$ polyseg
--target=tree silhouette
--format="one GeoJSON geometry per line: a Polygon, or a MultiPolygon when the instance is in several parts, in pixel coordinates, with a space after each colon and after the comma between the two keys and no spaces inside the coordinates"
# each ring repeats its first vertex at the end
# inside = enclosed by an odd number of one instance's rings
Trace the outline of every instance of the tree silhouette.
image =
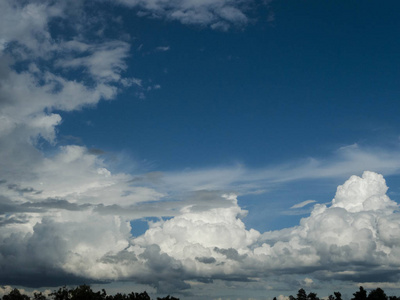
{"type": "Polygon", "coordinates": [[[335,300],[342,300],[341,293],[339,292],[334,292],[335,298],[335,300]]]}
{"type": "MultiPolygon", "coordinates": [[[[21,293],[18,289],[14,289],[0,299],[3,300],[50,300],[151,300],[150,296],[145,292],[139,293],[130,292],[132,293],[126,294],[118,293],[114,295],[108,295],[104,289],[100,292],[94,292],[89,285],[83,285],[70,289],[68,289],[64,286],[50,294],[48,298],[40,292],[38,293],[35,292],[33,298],[21,293]]],[[[358,291],[353,294],[354,297],[350,300],[400,300],[400,297],[394,296],[387,296],[383,290],[379,287],[370,291],[368,295],[366,290],[361,285],[358,291]]],[[[305,290],[302,288],[298,290],[297,297],[290,295],[289,300],[320,300],[315,293],[311,292],[307,295],[305,290]]],[[[342,296],[340,292],[334,292],[334,296],[329,294],[328,300],[342,300],[342,296]]],[[[178,300],[180,299],[169,295],[161,298],[159,296],[156,300],[178,300]]],[[[278,300],[275,296],[272,300],[278,300]]]]}
{"type": "Polygon", "coordinates": [[[378,288],[371,291],[370,292],[368,295],[367,299],[370,300],[387,300],[388,298],[384,291],[380,288],[378,286],[378,288]]]}
{"type": "Polygon", "coordinates": [[[139,293],[135,293],[131,292],[133,293],[128,294],[128,299],[131,300],[151,300],[150,296],[146,293],[148,292],[139,293]]]}
{"type": "Polygon", "coordinates": [[[98,292],[93,292],[89,285],[81,285],[72,290],[69,291],[70,296],[71,296],[70,300],[103,300],[107,297],[106,296],[105,290],[102,291],[102,293],[98,292]]]}
{"type": "Polygon", "coordinates": [[[307,297],[307,300],[320,300],[317,296],[317,294],[312,292],[310,292],[307,297]]]}
{"type": "Polygon", "coordinates": [[[37,293],[35,291],[34,296],[34,298],[32,299],[37,300],[47,300],[46,296],[44,296],[41,292],[37,293]]]}
{"type": "Polygon", "coordinates": [[[297,296],[297,300],[307,300],[307,296],[306,291],[302,288],[298,290],[297,296]]]}
{"type": "Polygon", "coordinates": [[[70,300],[69,290],[64,286],[65,287],[60,288],[56,291],[55,291],[49,295],[52,296],[54,300],[70,300]]]}
{"type": "Polygon", "coordinates": [[[359,291],[354,293],[353,295],[355,296],[350,300],[367,300],[367,293],[365,289],[361,286],[359,287],[359,291]]]}
{"type": "Polygon", "coordinates": [[[172,297],[169,295],[166,297],[161,298],[157,297],[157,300],[180,300],[178,298],[172,297]]]}
{"type": "MultiPolygon", "coordinates": [[[[94,292],[89,285],[82,285],[72,289],[68,290],[65,286],[50,294],[53,300],[151,300],[151,299],[147,292],[137,293],[132,292],[127,295],[122,293],[118,293],[114,295],[108,295],[104,289],[100,292],[94,292]]],[[[167,297],[161,298],[157,298],[163,300],[178,300],[180,299],[168,295],[167,297]]],[[[39,298],[36,300],[45,300],[46,298],[43,299],[39,298]]]]}
{"type": "Polygon", "coordinates": [[[3,300],[29,300],[29,297],[27,295],[21,294],[19,290],[15,288],[7,295],[5,295],[3,296],[3,300]]]}

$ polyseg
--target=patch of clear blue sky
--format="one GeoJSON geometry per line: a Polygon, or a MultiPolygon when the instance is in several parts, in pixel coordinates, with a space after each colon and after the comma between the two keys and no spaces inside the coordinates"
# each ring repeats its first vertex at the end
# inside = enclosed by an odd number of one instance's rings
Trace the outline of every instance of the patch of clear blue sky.
{"type": "MultiPolygon", "coordinates": [[[[288,1],[272,1],[271,6],[275,16],[275,22],[267,22],[268,10],[262,6],[252,15],[256,20],[244,28],[235,28],[224,32],[155,19],[138,18],[134,11],[115,7],[109,8],[113,14],[122,16],[123,25],[114,27],[110,34],[126,32],[131,36],[131,55],[128,61],[129,68],[124,75],[143,79],[144,86],[160,85],[161,89],[145,92],[146,99],[140,99],[135,95],[139,90],[131,88],[119,95],[116,101],[102,102],[95,108],[64,114],[59,134],[80,137],[85,145],[109,151],[124,151],[136,159],[148,161],[148,171],[221,166],[231,165],[239,162],[251,167],[278,164],[307,157],[325,157],[339,147],[355,143],[384,147],[397,137],[400,123],[398,102],[400,94],[400,19],[398,15],[400,1],[288,1]],[[169,46],[169,51],[155,51],[158,46],[169,46]]],[[[298,202],[314,198],[312,193],[297,195],[293,184],[292,190],[267,195],[277,201],[281,197],[294,199],[298,202]]],[[[329,185],[333,190],[316,191],[315,200],[322,202],[331,200],[340,181],[329,185]]],[[[263,196],[247,196],[245,203],[253,213],[259,212],[259,201],[269,201],[263,196]]],[[[271,210],[269,214],[274,219],[272,199],[265,209],[271,210]]],[[[301,191],[307,188],[302,184],[296,184],[301,191]]]]}

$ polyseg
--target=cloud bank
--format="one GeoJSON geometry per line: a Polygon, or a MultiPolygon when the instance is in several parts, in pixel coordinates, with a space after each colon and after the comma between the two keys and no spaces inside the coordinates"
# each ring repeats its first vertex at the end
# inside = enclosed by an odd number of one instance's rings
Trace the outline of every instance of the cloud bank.
{"type": "MultiPolygon", "coordinates": [[[[223,194],[218,198],[226,206],[203,208],[200,203],[182,207],[173,218],[150,223],[149,228],[144,234],[136,237],[131,235],[130,217],[114,214],[100,215],[93,204],[85,205],[55,199],[40,202],[20,203],[14,199],[2,197],[1,251],[2,282],[7,284],[18,283],[32,286],[71,283],[81,280],[102,281],[130,280],[155,286],[162,292],[170,292],[189,288],[187,281],[211,282],[216,279],[242,281],[258,278],[264,278],[274,275],[307,273],[320,280],[351,280],[357,282],[375,281],[378,273],[381,281],[397,281],[399,276],[400,226],[398,205],[386,195],[387,187],[382,175],[366,171],[362,177],[353,176],[337,189],[336,196],[329,205],[316,204],[308,217],[302,219],[298,226],[281,230],[261,233],[253,229],[247,229],[242,219],[247,213],[237,205],[236,195],[223,194]]],[[[24,193],[19,190],[19,194],[34,193],[30,190],[24,193]]]]}

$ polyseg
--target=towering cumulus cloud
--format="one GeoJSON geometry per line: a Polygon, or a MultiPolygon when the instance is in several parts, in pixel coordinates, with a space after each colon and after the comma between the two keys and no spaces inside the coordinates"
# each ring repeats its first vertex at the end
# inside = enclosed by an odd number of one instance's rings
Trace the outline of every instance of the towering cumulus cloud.
{"type": "Polygon", "coordinates": [[[382,273],[380,280],[397,278],[398,258],[400,242],[398,205],[386,196],[387,187],[384,179],[381,175],[371,172],[364,172],[363,177],[353,176],[343,185],[338,187],[336,195],[330,206],[317,204],[308,218],[302,219],[299,226],[290,230],[285,239],[278,232],[266,233],[262,236],[267,242],[253,252],[264,255],[266,259],[275,258],[275,268],[281,268],[280,264],[295,268],[302,265],[314,269],[319,278],[330,278],[359,280],[374,280],[375,275],[382,273]]]}
{"type": "MultiPolygon", "coordinates": [[[[39,201],[34,188],[27,189],[22,186],[8,185],[7,189],[21,196],[2,196],[2,209],[7,212],[2,218],[0,249],[1,253],[2,281],[6,283],[21,282],[32,285],[55,284],[68,281],[75,282],[81,278],[92,280],[132,280],[157,286],[161,292],[189,288],[187,280],[209,281],[215,279],[245,281],[249,278],[270,276],[274,274],[301,274],[306,270],[319,280],[338,279],[350,279],[354,281],[371,281],[378,273],[381,280],[397,280],[398,276],[400,241],[400,221],[397,204],[386,196],[387,187],[382,176],[372,172],[364,172],[362,177],[353,176],[340,187],[330,205],[316,204],[309,217],[302,219],[298,226],[261,234],[253,229],[246,229],[241,219],[247,213],[238,206],[235,195],[221,195],[224,206],[207,208],[194,204],[182,208],[175,217],[165,221],[153,222],[143,235],[134,238],[130,232],[129,217],[116,214],[99,214],[93,201],[89,203],[91,191],[83,191],[87,202],[61,200],[60,198],[47,198],[39,201]],[[29,198],[29,202],[20,201],[22,197],[29,198]]],[[[129,205],[121,203],[115,202],[129,210],[129,205]]],[[[96,189],[102,189],[100,180],[96,189]]]]}

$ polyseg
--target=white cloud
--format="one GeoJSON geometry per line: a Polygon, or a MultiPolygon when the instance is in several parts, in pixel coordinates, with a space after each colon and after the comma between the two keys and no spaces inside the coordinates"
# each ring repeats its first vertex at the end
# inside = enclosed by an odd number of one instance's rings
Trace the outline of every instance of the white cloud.
{"type": "Polygon", "coordinates": [[[236,0],[208,1],[200,0],[175,0],[171,1],[155,0],[148,1],[146,0],[119,0],[119,2],[130,7],[134,7],[140,9],[139,15],[143,16],[162,17],[171,20],[176,20],[186,24],[193,24],[207,26],[217,29],[225,30],[234,24],[234,26],[246,24],[249,20],[245,13],[246,9],[250,2],[251,1],[236,0]]]}
{"type": "MultiPolygon", "coordinates": [[[[214,208],[204,211],[197,211],[192,207],[185,207],[181,209],[181,214],[167,221],[153,224],[149,230],[142,236],[135,239],[134,243],[143,246],[154,244],[160,245],[161,251],[176,259],[186,260],[190,260],[194,257],[209,257],[215,254],[214,248],[228,249],[232,248],[240,253],[250,245],[254,243],[259,236],[259,232],[253,229],[246,231],[244,223],[237,217],[244,216],[245,212],[237,206],[237,201],[235,196],[224,196],[228,201],[232,201],[231,206],[226,208],[214,208]]],[[[195,268],[201,268],[203,264],[199,262],[195,268]]],[[[224,255],[218,254],[219,257],[224,255]]]]}
{"type": "Polygon", "coordinates": [[[290,208],[290,209],[294,209],[301,208],[309,204],[317,202],[314,200],[307,200],[305,201],[304,201],[300,203],[296,204],[291,207],[290,208]]]}
{"type": "Polygon", "coordinates": [[[162,51],[163,52],[171,50],[170,49],[170,47],[168,46],[160,46],[156,48],[156,51],[162,51]]]}
{"type": "Polygon", "coordinates": [[[16,41],[27,47],[37,55],[45,55],[51,47],[50,35],[48,31],[47,25],[50,19],[57,16],[62,16],[61,5],[51,5],[47,2],[39,3],[24,3],[21,1],[15,1],[5,0],[0,3],[0,9],[2,17],[0,19],[0,34],[2,42],[2,51],[11,42],[16,41]]]}
{"type": "MultiPolygon", "coordinates": [[[[117,82],[121,80],[121,72],[127,69],[127,67],[124,61],[127,58],[130,47],[128,43],[121,41],[112,41],[94,45],[87,45],[81,42],[73,49],[88,52],[91,54],[74,58],[68,57],[58,60],[55,66],[61,66],[67,68],[73,68],[86,67],[92,77],[102,82],[117,82]]],[[[70,47],[70,44],[66,45],[70,47]]]]}
{"type": "MultiPolygon", "coordinates": [[[[382,176],[372,172],[365,172],[362,177],[353,176],[340,187],[335,198],[330,206],[317,204],[309,217],[303,219],[298,226],[280,231],[261,234],[253,229],[247,230],[240,219],[244,213],[231,196],[231,206],[223,209],[218,208],[197,211],[192,207],[182,209],[179,215],[169,220],[152,224],[149,230],[142,236],[132,242],[143,250],[151,245],[158,245],[160,251],[182,264],[178,265],[189,278],[221,278],[239,277],[243,280],[249,276],[265,276],[275,273],[302,274],[307,267],[313,276],[322,279],[343,279],[351,276],[352,280],[374,276],[378,273],[384,278],[390,278],[399,266],[400,235],[400,224],[397,211],[398,205],[385,196],[387,187],[382,176]],[[361,204],[362,209],[354,210],[354,200],[361,204]],[[342,200],[340,208],[337,203],[338,198],[342,200]]],[[[310,285],[313,279],[308,277],[305,282],[310,285]]]]}
{"type": "Polygon", "coordinates": [[[357,176],[351,176],[344,185],[338,187],[335,198],[332,202],[332,207],[337,207],[344,208],[350,212],[356,212],[372,210],[382,210],[390,208],[397,209],[397,204],[389,199],[389,198],[386,194],[388,188],[386,184],[382,184],[383,179],[383,175],[377,175],[371,172],[364,172],[362,180],[357,176]]]}
{"type": "MultiPolygon", "coordinates": [[[[279,233],[274,235],[275,242],[263,244],[260,248],[255,249],[256,253],[274,257],[280,262],[281,249],[285,249],[286,253],[293,261],[286,260],[285,264],[293,264],[294,268],[301,256],[303,261],[307,261],[307,265],[321,270],[319,276],[330,278],[342,278],[346,276],[342,271],[352,271],[353,278],[371,276],[371,272],[388,271],[384,265],[390,265],[395,266],[399,264],[397,256],[399,249],[398,236],[396,232],[399,228],[399,222],[393,220],[398,218],[397,204],[389,199],[385,194],[387,188],[383,176],[370,172],[365,172],[362,178],[353,176],[343,185],[338,187],[338,192],[330,207],[323,205],[316,205],[309,218],[302,219],[300,225],[292,230],[287,236],[286,241],[279,241],[275,240],[279,233]],[[330,263],[337,266],[337,270],[324,271],[330,263]],[[354,202],[360,203],[361,209],[354,209],[354,202]],[[338,197],[343,201],[338,205],[336,200],[338,197]],[[346,267],[339,266],[346,263],[346,267]],[[342,197],[343,193],[348,197],[342,197]]],[[[263,238],[267,240],[273,237],[268,233],[264,233],[263,238]]]]}
{"type": "Polygon", "coordinates": [[[163,194],[146,187],[132,187],[129,182],[133,178],[126,174],[112,174],[106,167],[101,159],[84,147],[71,145],[60,147],[55,146],[51,155],[41,152],[39,147],[40,137],[56,146],[56,127],[62,122],[61,115],[53,110],[70,111],[80,109],[85,106],[97,104],[101,100],[112,100],[119,90],[122,73],[126,68],[125,60],[128,55],[129,45],[121,40],[89,44],[80,40],[81,36],[75,36],[69,41],[53,39],[48,28],[49,21],[54,17],[64,17],[65,13],[80,7],[78,1],[69,8],[64,7],[65,3],[2,1],[0,11],[2,48],[0,55],[0,148],[0,233],[0,264],[4,270],[0,282],[17,282],[22,285],[57,284],[74,279],[74,271],[79,276],[119,277],[112,270],[103,268],[99,262],[104,256],[116,254],[129,246],[130,231],[129,218],[106,214],[93,213],[97,207],[118,204],[124,206],[132,206],[140,202],[158,200],[163,194]],[[64,71],[72,67],[87,68],[90,82],[71,80],[64,71]],[[17,72],[12,66],[16,61],[22,64],[17,72]],[[54,61],[55,52],[59,59],[54,61]]]}
{"type": "Polygon", "coordinates": [[[250,169],[243,165],[238,165],[227,167],[179,171],[166,173],[163,183],[165,184],[164,188],[170,189],[172,186],[181,190],[224,189],[233,190],[239,194],[256,193],[261,190],[267,191],[277,185],[282,185],[289,182],[304,180],[318,180],[332,178],[345,178],[353,174],[360,174],[366,169],[373,170],[386,175],[399,174],[400,170],[400,152],[398,149],[388,150],[377,148],[358,147],[344,148],[335,151],[330,157],[322,159],[314,158],[309,158],[305,160],[255,169],[250,169]]]}

